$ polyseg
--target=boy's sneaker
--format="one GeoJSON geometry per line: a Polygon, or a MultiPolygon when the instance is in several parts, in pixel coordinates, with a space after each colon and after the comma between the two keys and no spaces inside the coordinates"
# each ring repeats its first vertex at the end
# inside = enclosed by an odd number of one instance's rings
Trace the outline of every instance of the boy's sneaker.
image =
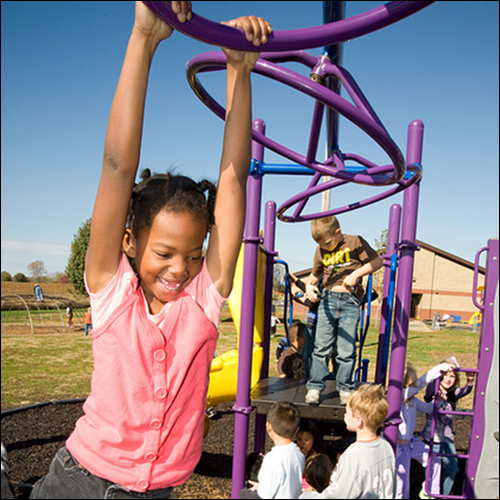
{"type": "Polygon", "coordinates": [[[319,404],[320,396],[320,391],[315,389],[310,389],[307,393],[305,397],[305,402],[308,404],[319,404]]]}
{"type": "Polygon", "coordinates": [[[350,395],[352,391],[348,391],[340,390],[339,392],[340,400],[340,404],[344,406],[346,405],[347,399],[349,395],[350,395]]]}
{"type": "Polygon", "coordinates": [[[419,498],[424,499],[434,499],[434,497],[428,495],[425,491],[424,487],[422,487],[422,489],[419,494],[419,498]]]}

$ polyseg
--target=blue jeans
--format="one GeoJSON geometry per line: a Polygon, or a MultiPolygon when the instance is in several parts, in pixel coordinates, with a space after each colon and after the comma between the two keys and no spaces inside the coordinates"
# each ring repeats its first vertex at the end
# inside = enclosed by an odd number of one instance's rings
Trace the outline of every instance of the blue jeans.
{"type": "Polygon", "coordinates": [[[96,499],[100,498],[113,499],[169,499],[173,488],[151,490],[142,493],[131,491],[119,485],[93,475],[78,463],[64,445],[57,453],[51,464],[49,473],[36,482],[29,498],[36,499],[96,499]]]}
{"type": "MultiPolygon", "coordinates": [[[[441,462],[441,495],[449,495],[452,489],[454,483],[455,477],[459,470],[457,457],[433,457],[433,461],[441,462]]],[[[434,443],[433,450],[435,452],[447,454],[456,454],[456,449],[454,443],[448,442],[444,442],[442,443],[434,443]]]]}
{"type": "Polygon", "coordinates": [[[314,348],[315,338],[315,333],[317,321],[317,311],[309,310],[308,315],[305,331],[304,344],[301,353],[304,360],[305,366],[305,378],[307,381],[310,377],[311,362],[312,354],[314,348]]]}
{"type": "Polygon", "coordinates": [[[360,315],[360,300],[352,294],[347,292],[340,292],[324,291],[318,310],[318,321],[315,334],[315,341],[311,364],[310,377],[306,385],[308,390],[313,389],[323,391],[325,387],[325,379],[329,376],[328,363],[333,351],[338,366],[336,377],[338,390],[351,391],[355,388],[352,380],[356,359],[356,331],[360,315]]]}

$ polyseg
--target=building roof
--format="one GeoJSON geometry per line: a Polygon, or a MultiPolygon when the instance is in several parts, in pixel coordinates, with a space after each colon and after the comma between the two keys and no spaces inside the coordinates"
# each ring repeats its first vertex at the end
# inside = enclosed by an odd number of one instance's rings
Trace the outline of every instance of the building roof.
{"type": "MultiPolygon", "coordinates": [[[[463,266],[464,267],[474,270],[474,263],[461,258],[431,245],[421,241],[422,240],[416,240],[417,245],[418,245],[422,248],[434,253],[441,257],[463,266]]],[[[479,272],[485,274],[485,268],[479,265],[479,272]]]]}
{"type": "MultiPolygon", "coordinates": [[[[420,240],[416,240],[416,244],[422,248],[436,254],[443,258],[460,265],[469,269],[474,270],[474,263],[466,260],[443,250],[424,242],[420,240]]],[[[313,268],[310,268],[299,271],[292,273],[299,278],[303,278],[308,276],[313,268]]],[[[483,274],[485,273],[485,268],[479,265],[479,272],[483,274]]]]}

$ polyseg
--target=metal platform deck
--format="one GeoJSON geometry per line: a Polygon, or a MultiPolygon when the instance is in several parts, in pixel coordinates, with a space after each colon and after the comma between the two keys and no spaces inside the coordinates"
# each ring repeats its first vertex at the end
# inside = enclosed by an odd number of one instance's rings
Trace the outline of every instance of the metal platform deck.
{"type": "Polygon", "coordinates": [[[292,402],[298,406],[302,418],[309,418],[321,420],[338,421],[343,421],[345,410],[345,406],[341,406],[335,380],[326,380],[326,388],[321,394],[320,403],[317,405],[306,404],[304,400],[307,390],[304,381],[300,381],[292,379],[278,378],[269,378],[260,380],[258,384],[251,393],[251,405],[255,408],[257,413],[266,414],[273,403],[277,401],[287,401],[292,402]]]}

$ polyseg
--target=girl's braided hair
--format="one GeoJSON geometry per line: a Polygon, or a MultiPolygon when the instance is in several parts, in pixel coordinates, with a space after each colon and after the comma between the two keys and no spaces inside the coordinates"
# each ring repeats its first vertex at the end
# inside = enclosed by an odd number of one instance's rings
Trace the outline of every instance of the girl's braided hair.
{"type": "Polygon", "coordinates": [[[153,220],[159,212],[163,210],[175,213],[190,213],[197,219],[205,219],[207,223],[207,231],[209,231],[214,221],[214,211],[216,191],[215,185],[207,180],[203,180],[198,183],[191,179],[182,175],[164,174],[157,174],[151,175],[150,169],[145,169],[141,174],[141,182],[135,185],[131,199],[127,225],[136,238],[143,229],[151,226],[153,220]],[[204,195],[207,190],[209,195],[204,195]]]}

